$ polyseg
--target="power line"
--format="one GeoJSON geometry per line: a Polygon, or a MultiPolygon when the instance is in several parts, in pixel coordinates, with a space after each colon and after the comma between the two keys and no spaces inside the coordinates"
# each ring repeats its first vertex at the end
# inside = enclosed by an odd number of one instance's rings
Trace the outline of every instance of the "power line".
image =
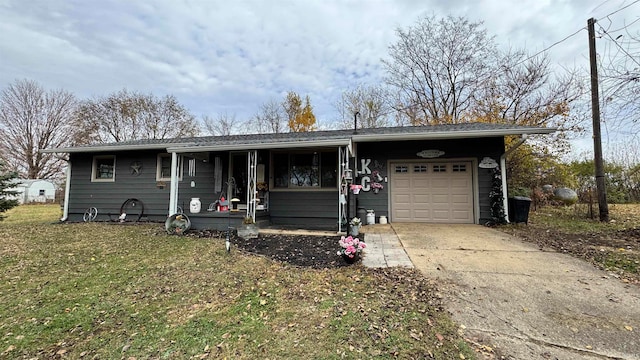
{"type": "Polygon", "coordinates": [[[640,0],[635,0],[629,4],[610,13],[599,19],[597,20],[600,20],[606,18],[623,10],[639,2],[640,2],[640,0]]]}
{"type": "Polygon", "coordinates": [[[611,36],[602,26],[599,26],[600,28],[618,48],[621,51],[625,54],[634,62],[640,66],[640,62],[637,60],[630,54],[614,39],[611,36]]]}

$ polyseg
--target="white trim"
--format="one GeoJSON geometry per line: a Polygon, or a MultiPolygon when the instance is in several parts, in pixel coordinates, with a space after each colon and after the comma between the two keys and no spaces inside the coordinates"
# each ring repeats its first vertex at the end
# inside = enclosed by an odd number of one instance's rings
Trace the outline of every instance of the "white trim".
{"type": "Polygon", "coordinates": [[[167,143],[151,144],[120,145],[100,145],[92,146],[74,147],[58,148],[41,150],[42,153],[75,153],[98,152],[112,152],[119,151],[142,150],[152,150],[156,149],[165,150],[169,145],[173,147],[182,146],[192,146],[196,144],[193,141],[188,143],[175,143],[171,144],[167,143]]]}
{"type": "Polygon", "coordinates": [[[558,130],[555,128],[529,128],[525,129],[509,129],[487,130],[452,131],[428,132],[407,133],[389,134],[374,134],[352,135],[353,142],[373,142],[388,141],[411,140],[425,140],[448,139],[473,138],[496,137],[514,135],[539,134],[549,134],[558,130]]]}
{"type": "Polygon", "coordinates": [[[115,182],[116,174],[116,155],[93,155],[92,165],[91,178],[91,182],[115,182]],[[98,171],[97,166],[97,159],[113,159],[113,169],[111,178],[98,178],[97,175],[98,171]]]}
{"type": "Polygon", "coordinates": [[[71,167],[72,165],[70,160],[67,160],[66,179],[64,200],[63,211],[63,215],[60,221],[65,221],[68,219],[69,209],[69,196],[70,192],[71,174],[71,167]]]}
{"type": "MultiPolygon", "coordinates": [[[[171,175],[168,177],[161,177],[162,169],[162,165],[161,158],[169,158],[171,161],[171,153],[158,153],[156,160],[156,181],[171,181],[171,175]]],[[[178,160],[178,180],[182,182],[184,169],[183,164],[183,157],[179,155],[178,160]]]]}
{"type": "Polygon", "coordinates": [[[172,162],[171,171],[170,193],[169,210],[168,208],[169,217],[177,213],[178,188],[177,167],[178,157],[177,153],[173,152],[175,153],[171,153],[171,158],[172,162]]]}
{"type": "Polygon", "coordinates": [[[256,150],[277,149],[303,148],[320,147],[329,147],[346,146],[351,142],[351,138],[344,138],[340,139],[319,140],[309,141],[302,140],[298,141],[269,142],[259,143],[219,145],[197,146],[174,147],[176,146],[166,148],[170,152],[174,152],[183,153],[187,152],[228,151],[256,150]]]}
{"type": "Polygon", "coordinates": [[[506,165],[506,156],[501,156],[500,159],[501,179],[502,183],[503,203],[503,210],[505,214],[505,219],[508,224],[510,221],[508,213],[509,213],[508,204],[508,198],[507,200],[508,194],[507,190],[506,165]]]}

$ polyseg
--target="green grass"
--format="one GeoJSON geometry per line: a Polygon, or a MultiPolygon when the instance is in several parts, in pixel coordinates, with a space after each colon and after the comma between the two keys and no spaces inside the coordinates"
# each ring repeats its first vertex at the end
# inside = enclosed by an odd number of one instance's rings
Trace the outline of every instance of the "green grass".
{"type": "Polygon", "coordinates": [[[234,251],[226,253],[223,240],[168,236],[162,232],[162,225],[126,225],[99,223],[75,224],[55,224],[60,215],[59,206],[21,206],[9,211],[0,227],[0,358],[130,358],[181,359],[185,358],[286,359],[433,358],[473,358],[473,351],[457,333],[457,327],[438,306],[430,305],[432,286],[415,271],[397,269],[376,271],[357,266],[347,268],[320,270],[293,267],[234,251]]]}

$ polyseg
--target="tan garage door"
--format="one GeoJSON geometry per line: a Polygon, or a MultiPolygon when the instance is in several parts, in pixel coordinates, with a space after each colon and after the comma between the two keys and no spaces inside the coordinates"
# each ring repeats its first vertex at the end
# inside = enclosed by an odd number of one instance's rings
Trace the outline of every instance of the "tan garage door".
{"type": "Polygon", "coordinates": [[[435,162],[414,162],[412,163],[391,163],[390,170],[391,212],[391,221],[400,222],[466,223],[473,223],[473,194],[471,162],[453,162],[449,163],[435,162]]]}

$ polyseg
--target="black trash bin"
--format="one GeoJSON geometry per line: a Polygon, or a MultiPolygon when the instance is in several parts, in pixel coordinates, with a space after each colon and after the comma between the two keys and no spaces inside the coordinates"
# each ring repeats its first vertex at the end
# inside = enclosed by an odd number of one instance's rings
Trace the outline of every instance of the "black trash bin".
{"type": "Polygon", "coordinates": [[[512,198],[509,198],[509,218],[511,223],[523,223],[528,224],[528,218],[530,206],[532,200],[528,197],[516,196],[512,198]]]}

